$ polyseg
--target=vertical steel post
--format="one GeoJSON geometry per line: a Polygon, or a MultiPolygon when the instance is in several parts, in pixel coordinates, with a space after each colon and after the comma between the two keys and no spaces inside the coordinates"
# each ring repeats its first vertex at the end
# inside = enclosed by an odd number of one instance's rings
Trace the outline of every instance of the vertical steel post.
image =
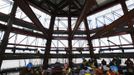
{"type": "Polygon", "coordinates": [[[84,19],[84,23],[86,30],[87,38],[89,49],[90,53],[90,57],[93,58],[95,58],[94,50],[93,47],[92,40],[90,36],[90,33],[88,24],[87,19],[84,19]]]}
{"type": "Polygon", "coordinates": [[[69,65],[72,69],[73,66],[72,59],[73,58],[72,55],[72,39],[71,34],[72,30],[71,25],[71,4],[72,4],[71,0],[68,0],[69,9],[68,10],[68,48],[69,52],[68,50],[68,57],[69,65]]]}
{"type": "Polygon", "coordinates": [[[16,1],[13,5],[13,7],[11,11],[10,16],[7,23],[7,29],[6,29],[1,43],[0,48],[0,57],[1,55],[0,60],[0,68],[2,64],[2,58],[5,52],[5,50],[8,44],[8,39],[11,31],[12,25],[14,21],[15,15],[17,8],[16,1]]]}
{"type": "Polygon", "coordinates": [[[53,39],[52,35],[54,30],[55,16],[51,16],[50,24],[49,31],[49,35],[48,33],[49,37],[48,35],[49,38],[47,38],[46,47],[44,55],[43,66],[44,69],[47,69],[48,67],[48,63],[50,52],[52,40],[53,39]]]}
{"type": "MultiPolygon", "coordinates": [[[[130,34],[132,41],[134,47],[134,37],[133,24],[131,20],[128,22],[128,27],[130,30],[130,34]]],[[[128,13],[128,8],[124,0],[121,0],[121,3],[122,9],[124,13],[124,14],[128,13]]],[[[128,16],[128,18],[129,18],[129,17],[128,16]]]]}
{"type": "Polygon", "coordinates": [[[68,52],[69,56],[68,60],[69,58],[69,65],[72,69],[72,63],[73,65],[72,60],[72,43],[71,30],[72,32],[71,23],[71,17],[69,15],[68,20],[68,33],[69,31],[68,36],[68,43],[69,51],[68,52]]]}

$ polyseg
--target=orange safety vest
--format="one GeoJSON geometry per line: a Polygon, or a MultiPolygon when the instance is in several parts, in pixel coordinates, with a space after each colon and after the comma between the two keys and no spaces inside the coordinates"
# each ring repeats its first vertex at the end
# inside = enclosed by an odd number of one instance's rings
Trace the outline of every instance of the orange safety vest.
{"type": "Polygon", "coordinates": [[[110,75],[119,75],[121,74],[117,73],[114,72],[109,71],[105,74],[110,75]]]}

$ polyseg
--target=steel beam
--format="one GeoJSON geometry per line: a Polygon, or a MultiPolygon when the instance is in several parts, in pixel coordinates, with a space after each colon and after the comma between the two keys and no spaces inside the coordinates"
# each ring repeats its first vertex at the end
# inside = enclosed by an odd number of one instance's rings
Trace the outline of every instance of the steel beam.
{"type": "MultiPolygon", "coordinates": [[[[20,34],[28,36],[31,36],[39,38],[46,39],[46,38],[43,34],[34,32],[29,30],[16,28],[14,27],[13,26],[11,32],[13,33],[20,34]]],[[[117,30],[112,32],[112,34],[110,34],[104,35],[99,38],[102,38],[112,36],[122,35],[125,34],[130,34],[127,32],[132,31],[130,29],[126,28],[121,28],[117,29],[117,30]]],[[[53,36],[53,40],[60,40],[58,39],[63,40],[68,40],[68,36],[53,36]]],[[[73,40],[86,40],[86,37],[84,36],[85,37],[81,36],[75,36],[74,35],[73,40]]],[[[4,31],[7,30],[7,26],[5,25],[0,24],[0,29],[4,31]]],[[[92,35],[94,33],[101,30],[102,29],[104,28],[100,28],[91,30],[90,31],[92,35]]],[[[99,37],[94,37],[96,38],[92,38],[92,39],[96,39],[99,37]]],[[[81,33],[81,31],[77,32],[80,33],[81,33]]],[[[61,32],[63,31],[60,31],[57,33],[61,32]]],[[[82,33],[85,32],[84,30],[82,33]]],[[[66,33],[68,32],[67,30],[66,33]]]]}
{"type": "MultiPolygon", "coordinates": [[[[39,54],[25,53],[14,53],[16,54],[8,53],[4,53],[6,54],[2,55],[2,60],[12,60],[16,59],[14,60],[21,59],[33,59],[37,58],[41,59],[45,57],[44,56],[43,54],[39,54]]],[[[115,57],[126,58],[131,57],[129,58],[134,58],[134,52],[129,52],[125,53],[124,54],[122,53],[107,53],[95,54],[96,58],[111,58],[115,57]]],[[[55,54],[52,54],[48,57],[51,58],[68,58],[68,55],[66,54],[57,54],[59,55],[55,54]]],[[[89,54],[74,54],[73,53],[72,58],[80,58],[85,57],[86,58],[90,58],[89,54]]]]}
{"type": "MultiPolygon", "coordinates": [[[[12,32],[13,33],[20,34],[28,36],[31,36],[39,38],[46,39],[46,38],[43,34],[32,32],[34,31],[28,31],[30,30],[16,28],[12,27],[11,33],[12,32]]],[[[130,30],[126,28],[122,29],[122,28],[117,29],[119,30],[113,31],[113,34],[110,34],[102,36],[101,38],[112,36],[123,35],[124,34],[128,34],[128,33],[130,30]]],[[[68,36],[53,36],[53,40],[59,40],[57,39],[64,40],[68,40],[68,36]]],[[[73,40],[78,40],[76,39],[81,40],[86,40],[86,37],[84,36],[85,37],[81,36],[74,36],[73,40]]],[[[0,29],[5,31],[7,28],[7,26],[5,25],[0,24],[0,29]]],[[[91,34],[96,32],[102,29],[103,28],[96,30],[97,29],[94,30],[89,31],[91,32],[91,34]]],[[[92,39],[97,39],[98,37],[94,38],[92,39]]]]}
{"type": "Polygon", "coordinates": [[[41,7],[39,7],[43,5],[41,5],[39,6],[36,1],[35,3],[33,0],[28,0],[30,5],[34,7],[35,8],[36,8],[41,11],[49,15],[51,15],[50,10],[49,12],[49,8],[48,10],[46,6],[41,7]]]}
{"type": "MultiPolygon", "coordinates": [[[[38,33],[24,29],[15,28],[13,27],[11,31],[11,32],[24,35],[31,36],[39,38],[46,39],[46,36],[42,35],[44,34],[38,33]]],[[[57,39],[63,40],[67,40],[68,38],[68,36],[53,36],[53,40],[59,40],[57,39]]],[[[79,39],[80,40],[86,40],[85,37],[83,37],[75,36],[74,39],[75,40],[79,39]]],[[[2,30],[6,30],[7,28],[7,26],[0,24],[0,29],[2,30]]]]}
{"type": "Polygon", "coordinates": [[[9,43],[8,44],[8,45],[12,45],[13,47],[13,45],[18,46],[25,47],[29,47],[38,48],[36,47],[40,48],[44,48],[44,46],[40,46],[32,45],[21,44],[9,43]]]}
{"type": "MultiPolygon", "coordinates": [[[[11,30],[12,26],[15,16],[17,8],[16,1],[13,5],[13,7],[11,11],[10,16],[7,23],[7,30],[5,30],[5,32],[0,46],[0,54],[4,54],[5,52],[6,46],[7,48],[8,40],[11,30]]],[[[0,69],[2,64],[2,59],[0,59],[0,69]]],[[[1,56],[0,58],[2,58],[1,56]]]]}
{"type": "MultiPolygon", "coordinates": [[[[32,23],[28,22],[27,22],[23,20],[16,18],[15,19],[14,24],[18,26],[19,26],[33,30],[41,31],[32,23]]],[[[8,22],[7,21],[9,17],[10,16],[2,13],[0,13],[0,20],[4,22],[8,22]]],[[[55,29],[54,34],[68,34],[68,31],[62,30],[56,30],[55,29]]],[[[77,36],[78,35],[85,34],[85,33],[86,32],[82,31],[78,30],[80,31],[76,31],[77,36]]],[[[49,30],[47,29],[46,29],[47,31],[49,30]]]]}
{"type": "Polygon", "coordinates": [[[121,50],[121,52],[123,48],[124,52],[126,50],[132,50],[133,52],[134,47],[122,47],[118,48],[106,48],[100,49],[100,52],[106,51],[110,51],[121,50]]]}
{"type": "Polygon", "coordinates": [[[46,46],[45,50],[46,50],[44,54],[43,67],[45,69],[49,68],[48,67],[48,62],[50,54],[51,45],[53,37],[52,34],[53,36],[54,28],[55,20],[55,16],[51,16],[50,24],[49,31],[49,35],[48,33],[49,37],[50,38],[47,38],[46,46]]]}
{"type": "MultiPolygon", "coordinates": [[[[120,4],[120,0],[115,0],[111,2],[102,6],[98,6],[97,8],[92,11],[88,12],[87,16],[90,16],[104,10],[109,8],[118,4],[120,4]]],[[[65,13],[61,14],[56,15],[59,17],[67,17],[69,16],[65,13]]],[[[71,16],[74,17],[78,17],[79,14],[71,13],[71,16]]],[[[127,0],[122,0],[125,1],[127,0]]],[[[92,1],[93,0],[91,0],[91,1],[92,1]]]]}
{"type": "MultiPolygon", "coordinates": [[[[28,46],[29,47],[35,47],[33,48],[37,47],[40,48],[44,48],[46,47],[44,46],[29,45],[21,44],[8,43],[8,45],[14,45],[24,47],[28,46]]],[[[122,44],[122,45],[110,45],[111,48],[112,47],[116,47],[120,46],[121,47],[122,46],[124,48],[126,46],[132,46],[132,44],[122,44]]],[[[108,48],[109,46],[94,46],[94,48],[101,48],[99,47],[104,48],[108,48]]],[[[72,51],[78,51],[77,48],[79,47],[73,47],[72,51]]],[[[84,51],[89,51],[88,48],[89,47],[83,47],[84,50],[84,51]],[[88,49],[86,50],[84,48],[88,49]]],[[[64,49],[64,47],[59,47],[58,46],[59,51],[64,51],[66,50],[61,50],[59,49],[64,49]]],[[[57,47],[51,47],[51,49],[56,49],[57,47]]],[[[45,51],[45,49],[44,50],[42,49],[40,50],[45,51]]],[[[55,50],[50,50],[53,51],[57,51],[55,50]]]]}
{"type": "MultiPolygon", "coordinates": [[[[51,10],[51,14],[53,11],[55,11],[56,8],[57,8],[55,4],[52,3],[50,0],[43,0],[40,2],[40,5],[43,5],[43,3],[46,3],[49,7],[50,10],[51,10]]],[[[55,12],[56,13],[56,12],[55,12]]]]}
{"type": "MultiPolygon", "coordinates": [[[[33,29],[33,30],[38,30],[37,27],[35,26],[31,23],[16,18],[14,22],[15,25],[21,26],[25,28],[27,28],[32,30],[33,29]]],[[[0,13],[0,20],[4,21],[5,23],[8,20],[9,16],[5,14],[2,13],[0,13]]],[[[54,34],[67,34],[69,32],[65,30],[56,30],[54,31],[54,34]]],[[[101,27],[96,29],[90,30],[91,33],[94,33],[97,32],[99,30],[103,29],[103,27],[101,27]]],[[[81,31],[81,30],[76,31],[76,33],[77,35],[82,35],[82,34],[85,34],[85,31],[81,31]]],[[[123,29],[116,30],[118,31],[123,29]]],[[[125,26],[125,24],[121,26],[125,26]]],[[[126,25],[127,26],[127,25],[126,25]]]]}
{"type": "Polygon", "coordinates": [[[128,13],[128,9],[126,4],[124,0],[120,0],[120,3],[124,14],[128,13]]]}
{"type": "Polygon", "coordinates": [[[75,33],[78,29],[81,23],[84,19],[85,18],[87,17],[87,13],[92,10],[92,8],[96,5],[96,1],[94,0],[86,0],[84,7],[80,15],[77,20],[74,28],[71,34],[71,37],[73,37],[75,33]]]}
{"type": "Polygon", "coordinates": [[[37,51],[37,49],[33,48],[25,48],[13,47],[8,47],[5,49],[11,50],[15,50],[16,52],[16,50],[29,51],[37,51]]]}
{"type": "Polygon", "coordinates": [[[133,12],[134,14],[134,9],[130,11],[121,17],[110,24],[104,27],[102,27],[104,28],[100,30],[95,33],[92,37],[93,38],[101,37],[102,36],[110,32],[111,31],[113,31],[122,25],[123,25],[127,24],[130,20],[134,19],[134,15],[133,12]]]}
{"type": "MultiPolygon", "coordinates": [[[[110,45],[111,48],[114,50],[114,48],[111,47],[121,47],[120,49],[125,49],[126,50],[126,49],[134,49],[134,47],[127,47],[127,46],[132,46],[132,44],[122,44],[122,45],[110,45]],[[126,46],[126,47],[125,46],[126,46]]],[[[38,47],[38,48],[45,48],[45,46],[36,46],[36,45],[14,44],[14,43],[8,43],[8,45],[12,45],[13,46],[13,45],[20,46],[20,47],[31,47],[32,48],[32,47],[35,48],[35,47],[38,47]]],[[[109,48],[109,46],[94,46],[94,50],[95,48],[104,48],[104,49],[106,48],[107,49],[109,48]]],[[[58,47],[58,51],[66,51],[64,47],[58,47]]],[[[82,47],[82,49],[84,49],[83,51],[89,51],[89,48],[88,47],[82,47]]],[[[78,50],[78,47],[74,47],[72,48],[72,51],[80,51],[78,50]]],[[[51,51],[57,51],[56,49],[57,49],[57,47],[51,47],[51,51]]],[[[17,47],[15,49],[18,49],[18,50],[24,50],[28,48],[17,48],[17,47]]],[[[10,50],[13,49],[14,47],[7,47],[6,49],[9,49],[10,50]]],[[[41,51],[45,51],[45,49],[41,49],[41,51]]],[[[28,49],[28,50],[32,50],[32,49],[28,49]]],[[[116,49],[116,48],[115,48],[116,49]]],[[[34,50],[34,49],[33,49],[34,50]]]]}
{"type": "MultiPolygon", "coordinates": [[[[33,30],[35,30],[39,31],[39,30],[33,23],[27,22],[23,20],[16,18],[15,19],[13,24],[14,24],[18,26],[19,26],[33,30]]],[[[7,22],[7,21],[10,16],[6,14],[0,13],[0,21],[7,22]]],[[[46,28],[46,30],[47,30],[47,29],[46,28]]]]}
{"type": "Polygon", "coordinates": [[[18,5],[23,12],[24,10],[24,12],[31,20],[34,24],[35,25],[39,28],[39,30],[43,32],[45,36],[46,34],[46,37],[50,37],[48,35],[48,32],[43,26],[34,13],[30,7],[27,1],[25,0],[14,0],[18,5]]]}
{"type": "Polygon", "coordinates": [[[102,6],[96,8],[95,10],[88,13],[88,16],[90,16],[97,13],[109,8],[118,4],[120,4],[121,1],[127,1],[125,0],[114,0],[114,1],[102,6]]]}
{"type": "Polygon", "coordinates": [[[93,46],[91,36],[90,38],[90,33],[88,23],[86,17],[84,20],[84,23],[86,31],[88,44],[90,53],[91,58],[95,58],[93,46]]]}
{"type": "MultiPolygon", "coordinates": [[[[13,33],[25,35],[31,36],[44,39],[46,38],[43,34],[34,32],[30,30],[22,29],[17,28],[13,27],[11,29],[12,34],[13,33]]],[[[7,26],[5,25],[0,24],[0,29],[4,31],[7,30],[7,26]]]]}

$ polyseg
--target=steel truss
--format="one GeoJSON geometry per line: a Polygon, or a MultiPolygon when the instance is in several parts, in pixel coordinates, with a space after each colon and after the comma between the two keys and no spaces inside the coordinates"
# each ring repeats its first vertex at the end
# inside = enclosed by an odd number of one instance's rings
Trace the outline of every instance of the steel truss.
{"type": "MultiPolygon", "coordinates": [[[[0,60],[0,66],[1,68],[2,60],[23,59],[43,58],[44,60],[43,64],[45,69],[49,68],[48,67],[49,59],[52,58],[68,58],[70,66],[72,65],[72,59],[74,58],[89,57],[94,58],[98,58],[102,57],[105,58],[109,58],[117,56],[124,58],[129,57],[134,57],[134,53],[125,53],[124,49],[133,49],[134,39],[133,25],[134,21],[134,9],[128,11],[128,9],[126,5],[125,0],[116,0],[112,2],[101,7],[98,7],[94,8],[92,7],[97,5],[97,4],[95,0],[92,2],[89,0],[83,4],[79,3],[79,1],[77,0],[73,0],[73,3],[69,0],[62,1],[57,5],[54,4],[50,1],[49,0],[38,2],[40,5],[44,5],[41,3],[49,3],[47,4],[51,6],[51,9],[46,6],[43,8],[34,2],[25,0],[14,0],[14,4],[11,12],[10,15],[4,14],[5,13],[0,13],[0,21],[5,22],[7,22],[7,25],[0,23],[0,30],[5,32],[4,33],[3,38],[1,42],[0,49],[0,60]],[[99,20],[100,19],[96,19],[96,21],[102,23],[104,26],[93,29],[89,27],[89,25],[87,17],[95,13],[115,5],[117,4],[121,4],[124,13],[125,14],[118,18],[119,19],[114,19],[114,20],[105,15],[103,17],[104,20],[108,20],[112,22],[111,23],[107,25],[99,20]],[[34,7],[42,9],[51,16],[49,27],[50,28],[45,28],[41,23],[39,19],[36,16],[33,11],[30,7],[30,5],[33,5],[34,7]],[[130,34],[132,41],[133,42],[127,44],[123,44],[122,45],[121,40],[119,45],[109,40],[109,38],[109,37],[114,36],[121,36],[126,34],[130,34]],[[66,15],[67,19],[67,24],[64,24],[68,27],[64,30],[58,29],[54,29],[56,20],[58,20],[55,18],[60,16],[65,17],[66,15]],[[32,22],[32,23],[23,20],[15,17],[17,7],[18,7],[29,17],[32,22]],[[102,38],[106,38],[108,39],[109,46],[94,46],[93,41],[93,40],[100,39],[102,38]],[[68,43],[67,47],[52,47],[52,44],[53,40],[59,40],[57,41],[65,40],[69,41],[66,43],[68,43]],[[87,46],[85,47],[78,47],[77,46],[75,50],[72,50],[76,47],[73,47],[73,40],[87,40],[87,46]],[[124,52],[122,53],[101,53],[102,52],[108,50],[121,50],[124,52]],[[78,48],[84,49],[81,51],[87,51],[91,54],[75,54],[72,52],[76,51],[81,52],[78,48]],[[25,53],[16,53],[17,50],[28,51],[34,51],[34,53],[33,54],[25,53]],[[78,18],[73,29],[72,25],[72,18],[74,17],[78,17],[78,18]],[[51,51],[57,51],[58,48],[58,51],[63,51],[66,53],[64,54],[52,54],[51,51]],[[18,34],[25,35],[25,36],[22,40],[21,38],[17,44],[17,39],[18,34]],[[38,45],[38,39],[42,39],[43,42],[46,41],[44,44],[46,45],[38,45]],[[85,28],[84,30],[79,30],[79,28],[82,22],[84,22],[84,24],[83,24],[85,28]],[[77,6],[76,11],[72,12],[72,5],[73,5],[77,6]],[[94,53],[94,49],[98,49],[99,48],[100,49],[100,53],[94,53]],[[10,43],[9,40],[13,38],[14,36],[15,38],[14,43],[10,43]],[[29,40],[28,38],[30,37],[34,37],[34,40],[31,42],[28,41],[29,40]],[[38,51],[40,47],[44,53],[44,54],[39,53],[38,51]],[[5,53],[6,50],[11,50],[14,52],[12,53],[5,53]],[[69,5],[67,12],[63,9],[69,5]],[[27,41],[25,44],[21,44],[26,40],[27,38],[27,41]],[[87,8],[89,8],[90,7],[94,9],[92,10],[87,8]],[[11,33],[14,33],[14,35],[10,36],[11,33]],[[19,27],[23,27],[24,29],[19,28],[19,27]],[[54,50],[50,50],[54,48],[56,49],[54,50]],[[19,26],[18,28],[14,26],[19,26]],[[126,46],[131,46],[129,47],[124,47],[126,46]],[[59,9],[62,9],[62,10],[59,11],[59,9]],[[9,47],[9,45],[11,46],[13,47],[9,47]],[[76,14],[74,13],[79,12],[76,14]],[[79,10],[80,8],[81,12],[79,10]],[[35,43],[35,45],[32,44],[35,43]]],[[[114,11],[113,15],[118,15],[114,11]]],[[[125,39],[123,38],[125,37],[120,37],[127,41],[129,40],[125,39]]],[[[61,23],[63,24],[63,21],[59,21],[61,23]]]]}

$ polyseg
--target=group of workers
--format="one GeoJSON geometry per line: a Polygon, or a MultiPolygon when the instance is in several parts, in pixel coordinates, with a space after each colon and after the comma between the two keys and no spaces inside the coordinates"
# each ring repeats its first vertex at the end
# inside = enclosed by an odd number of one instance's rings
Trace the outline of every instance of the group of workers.
{"type": "Polygon", "coordinates": [[[121,62],[122,62],[120,58],[116,58],[114,57],[110,63],[107,63],[104,59],[100,62],[102,63],[98,63],[96,59],[89,59],[88,61],[84,58],[83,57],[83,62],[79,65],[75,66],[75,69],[74,67],[72,68],[69,67],[69,64],[65,63],[63,66],[61,63],[57,62],[52,66],[46,70],[42,70],[44,69],[41,67],[37,69],[33,69],[33,67],[32,63],[30,63],[25,67],[27,68],[25,68],[20,71],[20,75],[134,75],[134,66],[133,61],[129,58],[128,57],[124,64],[126,64],[126,66],[121,66],[121,62]]]}
{"type": "Polygon", "coordinates": [[[25,67],[20,71],[20,75],[71,75],[71,67],[70,69],[69,64],[65,63],[63,66],[61,63],[57,62],[50,68],[50,66],[47,70],[43,70],[43,67],[35,68],[34,68],[32,63],[30,63],[32,62],[28,63],[26,67],[25,67]]]}
{"type": "Polygon", "coordinates": [[[85,59],[83,59],[83,63],[81,65],[79,74],[76,75],[134,75],[134,66],[133,61],[129,58],[128,57],[124,64],[126,64],[126,66],[122,66],[121,64],[122,62],[120,58],[116,58],[114,57],[110,63],[107,63],[104,59],[100,62],[102,63],[98,63],[96,59],[89,59],[88,61],[85,59]]]}

